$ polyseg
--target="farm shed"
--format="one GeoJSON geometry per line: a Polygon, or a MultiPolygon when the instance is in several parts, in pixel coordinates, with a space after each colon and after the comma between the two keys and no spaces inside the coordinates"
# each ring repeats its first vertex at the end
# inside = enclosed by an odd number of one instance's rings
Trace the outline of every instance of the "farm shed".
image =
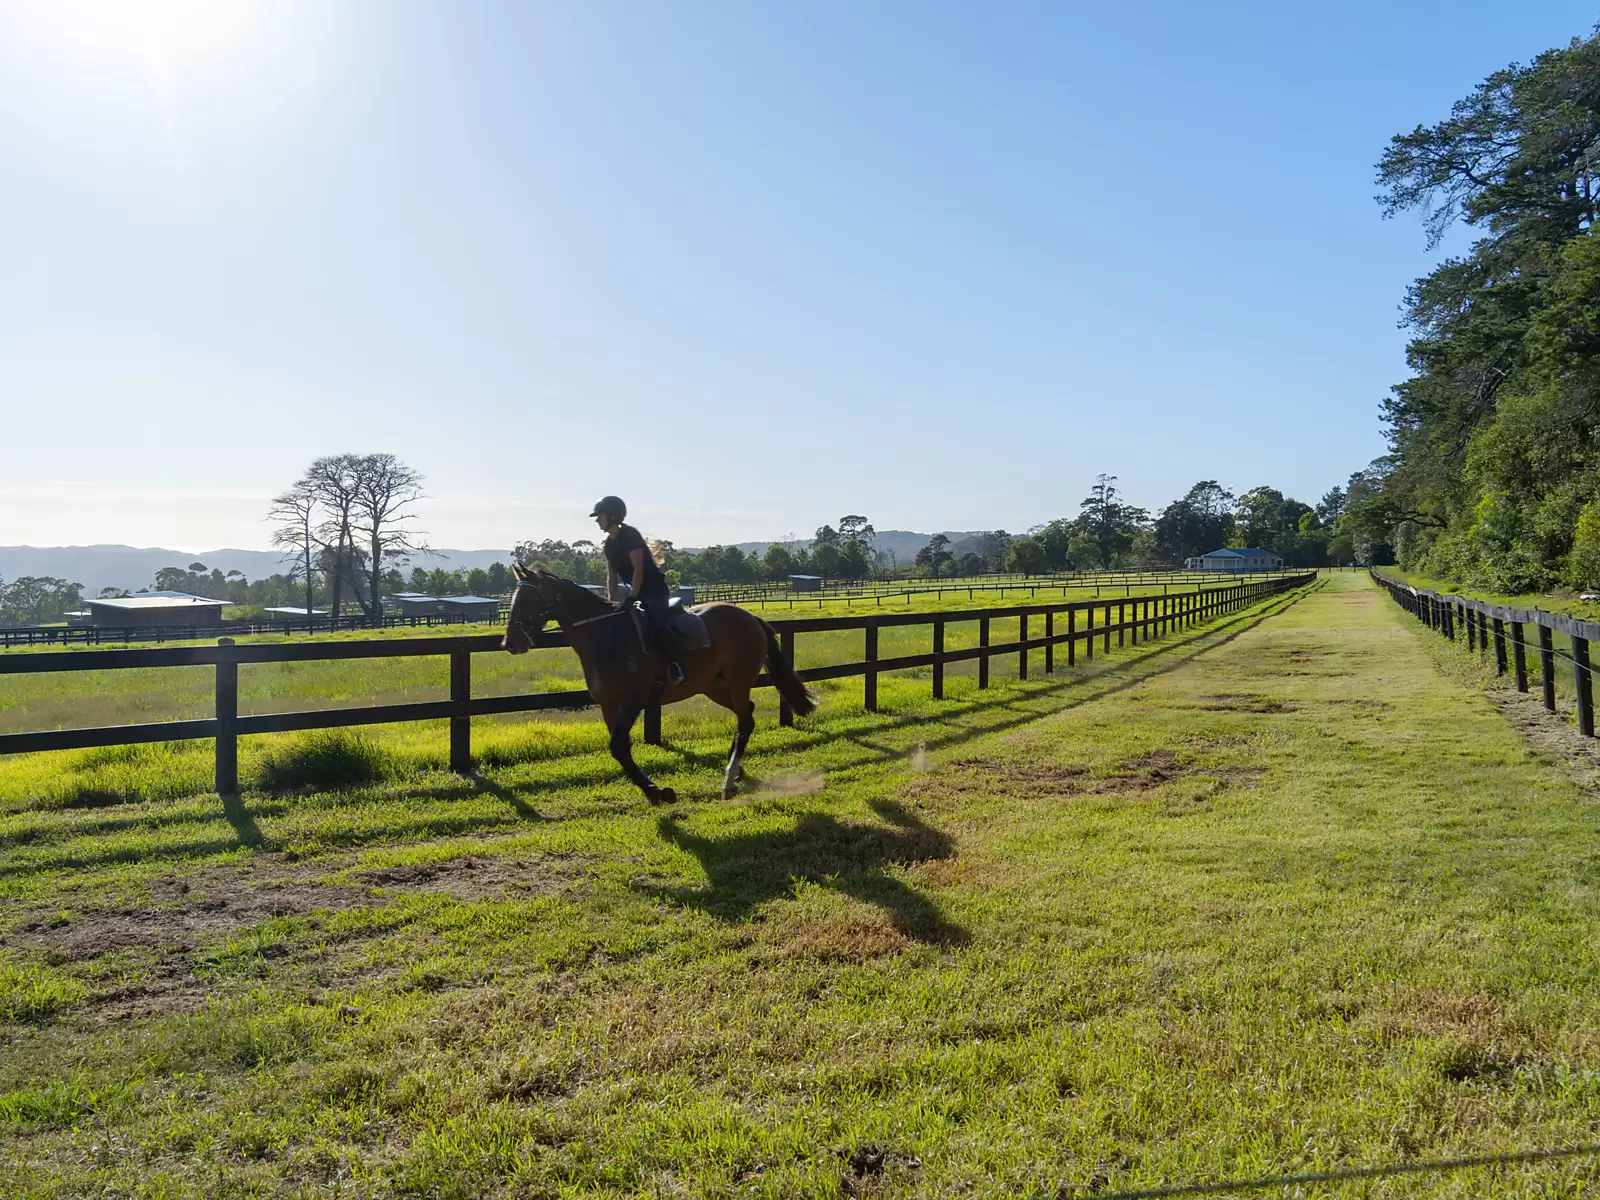
{"type": "Polygon", "coordinates": [[[822,576],[794,574],[789,576],[789,587],[791,591],[800,592],[820,591],[823,583],[822,576]]]}
{"type": "Polygon", "coordinates": [[[111,598],[85,601],[92,625],[101,628],[193,627],[218,627],[221,623],[221,614],[228,602],[176,592],[151,592],[119,598],[111,598]]]}
{"type": "Polygon", "coordinates": [[[268,619],[283,620],[305,620],[309,618],[328,616],[328,609],[308,609],[304,607],[286,606],[264,607],[263,612],[268,619]]]}
{"type": "Polygon", "coordinates": [[[1230,572],[1280,570],[1283,564],[1282,558],[1272,552],[1257,548],[1220,548],[1198,557],[1187,560],[1186,567],[1191,570],[1230,572]]]}
{"type": "Polygon", "coordinates": [[[440,611],[445,614],[472,621],[493,621],[498,617],[501,601],[497,599],[470,595],[439,597],[440,611]]]}
{"type": "Polygon", "coordinates": [[[391,599],[398,607],[401,617],[420,617],[441,615],[444,610],[438,597],[426,594],[405,592],[395,594],[391,599]]]}

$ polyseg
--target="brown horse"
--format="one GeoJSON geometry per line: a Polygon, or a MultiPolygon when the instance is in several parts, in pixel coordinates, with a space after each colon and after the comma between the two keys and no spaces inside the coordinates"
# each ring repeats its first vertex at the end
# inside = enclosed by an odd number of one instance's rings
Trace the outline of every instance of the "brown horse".
{"type": "Polygon", "coordinates": [[[665,660],[659,652],[642,650],[632,617],[588,589],[544,571],[515,566],[517,584],[503,645],[512,655],[530,650],[534,637],[551,619],[557,623],[581,661],[589,692],[599,706],[610,735],[610,750],[624,771],[652,803],[674,803],[677,797],[671,788],[657,788],[636,764],[630,750],[631,728],[659,689],[661,703],[671,703],[702,694],[734,713],[738,725],[725,775],[722,796],[728,799],[743,776],[740,761],[755,724],[750,692],[764,665],[783,699],[801,716],[812,712],[817,704],[782,653],[774,630],[757,616],[729,603],[711,603],[694,608],[709,633],[709,646],[680,656],[685,678],[676,685],[665,684],[665,660]]]}

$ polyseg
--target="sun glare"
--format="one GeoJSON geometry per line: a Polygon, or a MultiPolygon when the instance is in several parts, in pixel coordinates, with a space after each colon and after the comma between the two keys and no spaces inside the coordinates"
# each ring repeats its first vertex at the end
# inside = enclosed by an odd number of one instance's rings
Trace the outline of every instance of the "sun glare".
{"type": "Polygon", "coordinates": [[[40,50],[76,60],[83,65],[133,65],[164,73],[188,66],[205,66],[233,56],[247,44],[267,5],[257,0],[27,0],[0,6],[0,14],[27,33],[40,50]]]}

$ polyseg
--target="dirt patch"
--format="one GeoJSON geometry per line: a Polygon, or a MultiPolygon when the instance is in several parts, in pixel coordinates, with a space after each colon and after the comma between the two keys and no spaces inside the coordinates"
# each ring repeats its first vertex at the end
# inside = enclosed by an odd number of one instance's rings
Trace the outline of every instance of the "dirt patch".
{"type": "Polygon", "coordinates": [[[928,786],[947,794],[994,792],[997,786],[1047,795],[1110,794],[1136,794],[1152,791],[1174,780],[1189,776],[1208,777],[1229,786],[1253,781],[1265,774],[1264,768],[1243,766],[1208,766],[1181,758],[1170,750],[1159,750],[1123,761],[1107,772],[1093,772],[1086,766],[1039,764],[1014,764],[977,759],[957,760],[949,771],[937,772],[928,780],[928,786]]]}
{"type": "Polygon", "coordinates": [[[1257,694],[1235,693],[1225,693],[1199,697],[1197,707],[1210,711],[1232,711],[1262,714],[1279,714],[1297,711],[1297,706],[1272,698],[1257,694]]]}
{"type": "Polygon", "coordinates": [[[840,1150],[839,1154],[845,1164],[841,1185],[843,1191],[851,1196],[872,1194],[880,1189],[885,1177],[891,1170],[904,1171],[920,1170],[922,1163],[917,1157],[873,1144],[864,1144],[853,1148],[840,1150]]]}
{"type": "Polygon", "coordinates": [[[366,889],[305,883],[267,884],[223,894],[201,894],[183,881],[166,881],[157,887],[178,897],[177,901],[146,908],[123,907],[86,912],[74,919],[40,918],[24,921],[1,944],[42,951],[62,961],[81,962],[122,950],[141,948],[165,953],[190,950],[203,935],[255,925],[275,917],[369,906],[372,902],[366,889]]]}
{"type": "Polygon", "coordinates": [[[757,953],[756,957],[766,959],[807,959],[828,962],[864,963],[901,952],[914,944],[913,939],[903,932],[887,914],[879,911],[850,911],[843,913],[804,919],[794,924],[784,923],[773,930],[776,935],[769,950],[757,953]]]}
{"type": "Polygon", "coordinates": [[[546,862],[535,863],[499,858],[467,856],[454,859],[375,869],[362,872],[356,877],[366,884],[382,889],[404,889],[442,893],[462,900],[557,895],[573,887],[575,872],[546,862]]]}

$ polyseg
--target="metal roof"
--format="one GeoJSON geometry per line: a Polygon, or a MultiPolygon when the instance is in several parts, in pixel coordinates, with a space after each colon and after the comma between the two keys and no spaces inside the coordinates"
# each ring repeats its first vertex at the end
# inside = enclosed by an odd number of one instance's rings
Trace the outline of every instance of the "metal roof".
{"type": "Polygon", "coordinates": [[[1221,548],[1205,553],[1199,557],[1205,558],[1228,557],[1280,557],[1273,552],[1257,548],[1221,548]]]}
{"type": "Polygon", "coordinates": [[[152,592],[125,597],[85,600],[85,604],[91,607],[108,607],[124,610],[167,608],[179,609],[209,606],[226,607],[230,602],[191,595],[179,592],[152,592]]]}
{"type": "Polygon", "coordinates": [[[497,604],[501,603],[500,599],[484,597],[473,595],[459,595],[461,596],[439,597],[439,601],[443,603],[458,604],[497,604]]]}
{"type": "Polygon", "coordinates": [[[314,615],[327,615],[328,609],[307,609],[303,607],[289,606],[276,606],[264,608],[263,612],[272,613],[291,614],[299,616],[314,615]]]}

